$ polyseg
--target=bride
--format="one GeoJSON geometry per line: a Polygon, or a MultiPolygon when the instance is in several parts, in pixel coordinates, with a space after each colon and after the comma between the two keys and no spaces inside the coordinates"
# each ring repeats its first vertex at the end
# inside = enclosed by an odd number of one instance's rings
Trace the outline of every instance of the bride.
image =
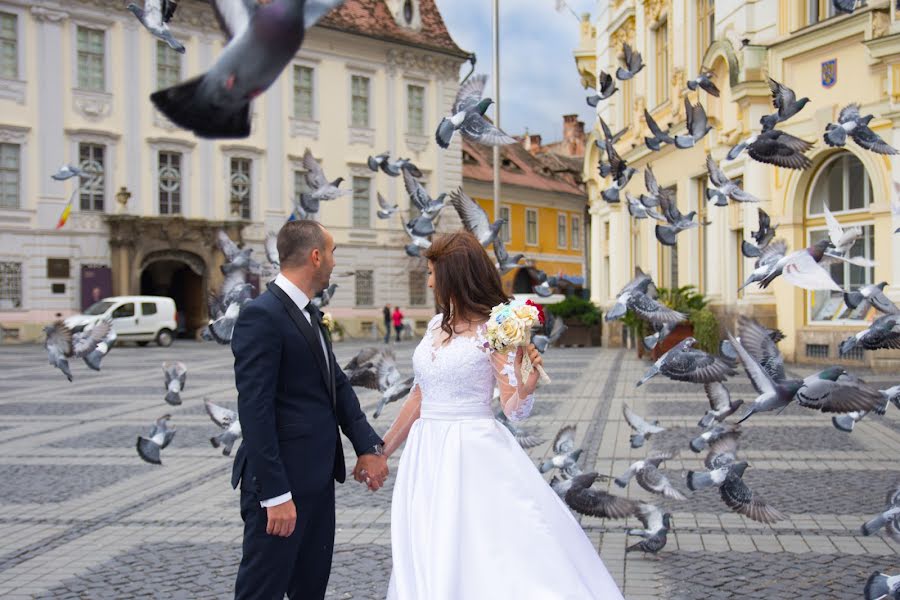
{"type": "MultiPolygon", "coordinates": [[[[397,472],[391,510],[393,567],[387,600],[570,599],[622,599],[622,595],[578,522],[543,478],[507,429],[494,419],[491,406],[495,384],[499,387],[502,410],[512,420],[521,420],[530,414],[538,377],[536,368],[524,382],[519,375],[524,349],[504,355],[488,350],[483,328],[492,307],[507,302],[497,270],[476,238],[466,231],[439,237],[425,254],[429,270],[428,286],[434,290],[439,311],[412,357],[416,384],[384,438],[384,452],[389,456],[406,441],[397,472]]],[[[536,366],[542,360],[532,344],[527,350],[536,366]]]]}

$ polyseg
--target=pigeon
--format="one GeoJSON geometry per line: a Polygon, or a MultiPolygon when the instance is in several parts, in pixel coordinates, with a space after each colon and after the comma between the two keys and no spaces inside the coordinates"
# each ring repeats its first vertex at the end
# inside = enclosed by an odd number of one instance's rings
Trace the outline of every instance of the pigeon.
{"type": "Polygon", "coordinates": [[[209,331],[215,341],[223,345],[229,344],[231,340],[237,319],[244,305],[250,301],[250,297],[240,300],[236,300],[228,304],[223,313],[208,324],[209,331]]]}
{"type": "MultiPolygon", "coordinates": [[[[677,235],[683,231],[699,227],[700,223],[693,220],[697,211],[692,211],[685,215],[677,208],[676,200],[671,191],[659,188],[657,184],[655,193],[648,185],[648,191],[657,200],[668,225],[657,224],[655,228],[655,236],[660,243],[667,246],[675,246],[677,242],[677,235]]],[[[646,172],[650,170],[649,166],[645,171],[645,180],[647,177],[646,172]]]]}
{"type": "Polygon", "coordinates": [[[634,312],[637,317],[653,325],[657,325],[676,324],[684,321],[688,318],[686,314],[676,311],[661,303],[649,297],[637,289],[626,293],[622,300],[625,302],[628,309],[634,312]]]}
{"type": "Polygon", "coordinates": [[[403,225],[411,237],[426,237],[435,233],[435,229],[433,221],[424,215],[418,215],[403,225]]]}
{"type": "Polygon", "coordinates": [[[642,339],[642,343],[645,349],[649,351],[653,350],[659,343],[668,337],[676,327],[677,323],[666,323],[655,325],[651,323],[651,327],[655,329],[654,333],[643,337],[642,339]]]}
{"type": "Polygon", "coordinates": [[[268,231],[265,243],[265,249],[266,257],[269,262],[276,270],[280,270],[280,262],[277,245],[277,234],[268,231]]]}
{"type": "Polygon", "coordinates": [[[711,71],[705,71],[707,72],[702,72],[695,78],[687,81],[688,90],[695,91],[699,88],[702,89],[712,96],[716,97],[720,97],[720,91],[712,80],[714,79],[715,73],[711,71]]]}
{"type": "Polygon", "coordinates": [[[723,433],[708,443],[709,449],[704,460],[704,464],[708,470],[714,470],[733,463],[737,461],[737,455],[741,433],[738,429],[723,433]]]}
{"type": "Polygon", "coordinates": [[[343,190],[338,188],[343,181],[343,177],[339,177],[332,181],[328,181],[321,166],[308,148],[304,151],[303,166],[306,171],[306,181],[312,191],[300,193],[300,205],[308,212],[314,214],[320,212],[320,201],[328,201],[352,194],[352,190],[343,190]]]}
{"type": "Polygon", "coordinates": [[[744,461],[729,464],[708,472],[687,471],[687,487],[694,491],[718,485],[722,500],[731,510],[755,521],[770,524],[783,520],[785,516],[773,507],[768,506],[766,502],[752,491],[742,479],[744,473],[749,464],[744,461]]]}
{"type": "Polygon", "coordinates": [[[564,472],[560,472],[559,475],[554,475],[551,479],[549,483],[551,487],[557,494],[560,498],[564,499],[568,491],[572,488],[575,478],[573,477],[568,477],[564,472]]]}
{"type": "Polygon", "coordinates": [[[676,135],[674,138],[674,143],[677,148],[682,149],[691,148],[707,134],[712,128],[709,124],[705,110],[699,102],[695,105],[692,105],[686,96],[684,100],[685,105],[686,117],[687,135],[676,135]]]}
{"type": "Polygon", "coordinates": [[[162,364],[165,378],[165,387],[166,391],[165,400],[169,405],[176,406],[182,404],[180,395],[185,386],[187,369],[184,363],[178,361],[172,362],[167,361],[162,364]]]}
{"type": "Polygon", "coordinates": [[[422,172],[410,159],[400,158],[391,165],[400,170],[408,173],[409,172],[414,178],[420,178],[424,176],[422,172]]]}
{"type": "Polygon", "coordinates": [[[462,136],[473,142],[493,146],[505,145],[515,143],[515,139],[505,133],[495,126],[483,116],[493,101],[489,98],[481,98],[488,78],[482,74],[468,78],[459,88],[452,109],[451,116],[442,118],[435,133],[435,138],[438,145],[444,149],[448,148],[455,132],[459,131],[462,136]]]}
{"type": "Polygon", "coordinates": [[[423,216],[433,219],[438,216],[445,205],[444,201],[447,196],[447,193],[441,193],[436,199],[432,199],[416,177],[407,170],[403,170],[404,185],[411,202],[411,207],[415,206],[423,216]]]}
{"type": "Polygon", "coordinates": [[[844,300],[847,307],[851,309],[858,310],[860,314],[866,314],[870,306],[874,306],[877,310],[884,314],[895,314],[900,313],[900,309],[882,292],[888,283],[884,281],[877,284],[870,284],[860,288],[856,291],[844,293],[844,300]]]}
{"type": "Polygon", "coordinates": [[[553,344],[557,342],[562,335],[568,329],[561,317],[557,317],[547,311],[545,314],[545,322],[542,331],[534,334],[531,341],[539,352],[543,354],[553,344]]]}
{"type": "Polygon", "coordinates": [[[336,283],[332,283],[326,288],[317,293],[310,301],[316,307],[321,310],[329,304],[335,293],[338,286],[336,283]]]}
{"type": "Polygon", "coordinates": [[[461,187],[448,194],[449,201],[456,210],[466,230],[472,233],[485,248],[492,243],[498,237],[502,227],[507,221],[501,218],[491,224],[487,213],[475,201],[463,192],[461,187]]]}
{"type": "Polygon", "coordinates": [[[616,76],[619,80],[625,81],[633,78],[637,73],[643,69],[644,65],[640,53],[633,50],[629,43],[624,43],[622,49],[624,56],[624,67],[617,67],[616,76]]]}
{"type": "Polygon", "coordinates": [[[166,414],[157,419],[148,436],[149,437],[138,436],[136,446],[137,452],[141,459],[148,463],[162,465],[160,455],[162,449],[167,447],[175,436],[176,430],[169,427],[170,414],[166,414]]]}
{"type": "Polygon", "coordinates": [[[715,421],[720,423],[733,414],[742,406],[744,401],[740,399],[736,400],[731,400],[731,396],[727,387],[722,382],[712,382],[704,385],[704,390],[709,402],[710,407],[698,423],[698,427],[709,428],[715,421]]]}
{"type": "Polygon", "coordinates": [[[746,149],[751,159],[761,163],[770,164],[784,168],[802,170],[810,167],[813,163],[804,153],[812,148],[813,144],[777,129],[763,130],[759,135],[753,135],[732,147],[727,154],[727,160],[735,160],[746,149]]]}
{"type": "Polygon", "coordinates": [[[605,491],[592,488],[593,483],[602,477],[595,472],[576,475],[572,479],[564,498],[565,503],[574,511],[583,515],[607,519],[622,519],[639,515],[641,504],[633,500],[611,494],[605,491]]]}
{"type": "Polygon", "coordinates": [[[839,347],[840,356],[845,356],[858,347],[867,350],[890,349],[900,349],[900,314],[890,314],[880,316],[871,323],[869,327],[843,340],[839,347]]]}
{"type": "Polygon", "coordinates": [[[763,279],[757,282],[760,288],[765,289],[781,274],[789,284],[811,290],[823,290],[827,289],[840,292],[844,291],[833,281],[830,274],[818,264],[825,255],[826,250],[832,246],[831,240],[824,239],[817,242],[808,247],[785,256],[772,265],[763,279]]]}
{"type": "Polygon", "coordinates": [[[370,155],[367,159],[367,165],[370,170],[377,173],[382,165],[389,163],[389,152],[384,152],[384,153],[374,156],[370,155]]]}
{"type": "Polygon", "coordinates": [[[601,100],[605,100],[612,96],[618,89],[615,85],[615,81],[611,75],[605,71],[601,71],[597,79],[597,89],[598,93],[588,96],[586,100],[588,105],[596,108],[601,100]]]}
{"type": "Polygon", "coordinates": [[[43,330],[45,337],[44,347],[47,352],[49,364],[59,369],[65,375],[70,383],[73,379],[67,358],[73,356],[72,339],[72,334],[70,329],[65,325],[63,321],[59,320],[50,325],[44,327],[43,330]]]}
{"type": "Polygon", "coordinates": [[[852,14],[856,8],[857,0],[832,0],[832,5],[836,12],[847,14],[852,14]]]}
{"type": "Polygon", "coordinates": [[[384,198],[380,192],[376,192],[376,197],[378,204],[377,217],[381,219],[390,219],[399,209],[399,204],[395,203],[391,204],[384,198]]]}
{"type": "Polygon", "coordinates": [[[853,103],[846,106],[840,111],[837,124],[833,123],[827,124],[823,140],[831,147],[843,147],[846,143],[846,139],[848,135],[862,148],[883,155],[895,155],[899,151],[888,144],[869,127],[869,123],[874,115],[860,116],[859,104],[853,103]]]}
{"type": "Polygon", "coordinates": [[[242,437],[242,430],[237,412],[215,404],[208,399],[204,399],[205,410],[213,422],[220,427],[223,431],[217,435],[210,438],[211,445],[215,448],[222,447],[222,454],[225,456],[230,456],[235,442],[242,437]]]}
{"type": "MultiPolygon", "coordinates": [[[[741,315],[738,319],[738,329],[739,335],[736,339],[740,342],[750,355],[774,381],[781,381],[785,379],[784,360],[776,344],[786,336],[778,329],[771,330],[763,326],[755,319],[741,315]]],[[[725,340],[730,345],[730,340],[725,340]]],[[[736,355],[734,360],[739,359],[736,355]]]]}
{"type": "Polygon", "coordinates": [[[691,450],[696,453],[700,452],[708,446],[719,439],[723,436],[737,431],[739,426],[726,423],[724,424],[715,425],[692,439],[689,445],[691,450]]]}
{"type": "Polygon", "coordinates": [[[183,44],[175,39],[168,27],[168,23],[174,14],[177,4],[174,0],[144,0],[143,8],[132,2],[128,4],[127,8],[150,33],[159,39],[167,43],[169,47],[178,52],[184,54],[186,49],[183,44]]]}
{"type": "Polygon", "coordinates": [[[112,327],[112,319],[108,318],[98,321],[89,329],[73,334],[72,339],[72,355],[78,358],[83,358],[93,352],[97,347],[106,337],[112,327]]]}
{"type": "Polygon", "coordinates": [[[73,177],[80,177],[85,175],[85,171],[74,165],[68,164],[61,166],[55,174],[51,175],[51,178],[58,181],[64,181],[73,177]]]}
{"type": "Polygon", "coordinates": [[[521,260],[524,259],[524,255],[520,253],[515,254],[511,256],[507,251],[501,236],[497,236],[492,243],[495,256],[497,260],[496,266],[501,276],[509,272],[518,268],[521,260]]]}
{"type": "Polygon", "coordinates": [[[802,110],[809,101],[806,97],[797,100],[795,92],[790,88],[780,83],[769,77],[768,82],[772,97],[772,105],[777,109],[775,113],[763,116],[760,120],[764,132],[774,129],[777,124],[785,121],[794,116],[802,110]]]}
{"type": "MultiPolygon", "coordinates": [[[[900,600],[900,575],[888,575],[875,570],[867,580],[864,590],[864,600],[900,600]]],[[[833,0],[834,4],[841,3],[846,4],[851,0],[833,0]]],[[[854,5],[856,0],[853,0],[854,5]]]]}
{"type": "MultiPolygon", "coordinates": [[[[544,440],[537,436],[511,422],[502,409],[495,413],[495,419],[505,427],[506,427],[516,440],[519,445],[524,449],[528,449],[542,444],[544,440]]],[[[495,390],[495,397],[499,397],[499,391],[495,390]]]]}
{"type": "Polygon", "coordinates": [[[632,477],[635,477],[639,485],[649,492],[660,495],[670,499],[679,500],[686,500],[685,496],[673,486],[666,476],[658,470],[661,463],[674,457],[674,453],[670,452],[654,453],[642,460],[638,460],[630,465],[625,473],[615,479],[615,483],[620,487],[625,488],[632,477]]]}
{"type": "Polygon", "coordinates": [[[883,396],[878,390],[866,385],[864,381],[847,373],[843,367],[832,366],[806,377],[796,394],[796,399],[801,406],[822,411],[828,413],[846,413],[854,411],[870,411],[875,410],[883,403],[883,396]]]}
{"type": "Polygon", "coordinates": [[[398,370],[393,352],[388,348],[371,355],[365,363],[359,364],[357,368],[347,373],[351,385],[376,390],[382,394],[372,417],[378,419],[387,404],[402,399],[408,395],[414,384],[414,377],[409,377],[404,379],[398,370]]]}
{"type": "MultiPolygon", "coordinates": [[[[847,413],[833,416],[832,423],[836,429],[848,433],[852,432],[856,424],[872,411],[852,411],[847,413]]],[[[893,403],[896,407],[900,408],[900,385],[896,385],[892,387],[878,392],[882,395],[883,401],[873,410],[877,415],[885,415],[889,403],[893,403]]]]}
{"type": "Polygon", "coordinates": [[[756,329],[749,325],[742,332],[742,336],[754,350],[754,356],[729,332],[728,339],[743,364],[747,375],[758,394],[745,414],[737,422],[742,423],[755,413],[776,410],[782,410],[791,402],[802,385],[802,381],[785,379],[783,367],[783,358],[775,345],[768,336],[760,337],[756,329]]]}
{"type": "Polygon", "coordinates": [[[751,235],[757,243],[756,247],[743,239],[741,250],[743,255],[748,258],[758,258],[762,252],[774,238],[777,226],[771,226],[771,220],[768,214],[762,209],[758,207],[758,214],[759,230],[751,232],[751,235]]]}
{"type": "Polygon", "coordinates": [[[706,162],[710,186],[708,186],[705,192],[708,201],[715,201],[715,206],[727,206],[729,198],[736,202],[759,202],[759,199],[745,191],[725,175],[711,155],[707,153],[706,162]]]}
{"type": "Polygon", "coordinates": [[[854,226],[844,229],[830,211],[826,205],[823,205],[823,209],[828,231],[829,238],[833,245],[832,254],[841,255],[846,255],[857,241],[863,234],[862,226],[854,226]]]}
{"type": "Polygon", "coordinates": [[[655,505],[642,504],[638,516],[644,525],[645,529],[629,529],[626,535],[636,535],[644,538],[643,540],[626,548],[625,552],[642,551],[640,552],[655,554],[665,547],[667,540],[667,534],[671,527],[672,514],[668,513],[662,513],[655,505]]]}
{"type": "MultiPolygon", "coordinates": [[[[665,217],[660,214],[651,207],[646,206],[641,200],[633,197],[630,193],[626,192],[626,199],[628,203],[628,211],[631,216],[636,219],[647,219],[649,216],[656,220],[665,221],[665,217]]],[[[643,194],[640,198],[644,198],[643,194]]]]}
{"type": "Polygon", "coordinates": [[[234,271],[242,270],[246,271],[259,269],[260,265],[250,257],[253,249],[249,248],[239,249],[237,245],[233,242],[225,231],[219,230],[217,233],[217,243],[226,258],[226,263],[221,266],[222,273],[227,276],[234,271]]]}
{"type": "Polygon", "coordinates": [[[645,121],[653,136],[644,138],[645,143],[648,148],[653,151],[659,151],[663,144],[674,144],[675,142],[674,138],[662,130],[646,108],[645,108],[644,113],[645,121]]]}
{"type": "Polygon", "coordinates": [[[685,381],[697,383],[723,382],[729,377],[736,374],[735,370],[720,357],[713,356],[701,350],[692,348],[697,339],[689,336],[663,355],[655,362],[636,385],[638,387],[659,373],[675,381],[685,381]]]}
{"type": "Polygon", "coordinates": [[[554,454],[550,459],[546,460],[540,465],[539,469],[541,473],[545,473],[555,468],[567,472],[567,474],[572,476],[580,474],[580,469],[577,464],[583,449],[575,449],[575,440],[576,426],[572,425],[565,425],[557,432],[552,445],[552,449],[554,454]]]}
{"type": "Polygon", "coordinates": [[[270,0],[266,2],[249,2],[245,0],[214,0],[211,4],[229,41],[212,66],[206,73],[152,94],[151,101],[171,122],[204,138],[244,138],[249,136],[251,127],[251,101],[269,88],[295,56],[303,41],[305,30],[313,26],[325,13],[341,4],[344,0],[270,0]]]}
{"type": "Polygon", "coordinates": [[[755,262],[754,269],[744,282],[738,289],[738,292],[752,283],[758,283],[765,279],[775,264],[784,259],[787,253],[787,244],[783,239],[779,239],[772,242],[760,251],[760,255],[755,262]]]}
{"type": "Polygon", "coordinates": [[[623,404],[623,415],[630,428],[636,432],[630,435],[630,446],[635,449],[642,447],[645,442],[653,435],[666,430],[664,427],[659,426],[659,422],[656,420],[649,422],[642,417],[633,412],[628,405],[623,404]]]}
{"type": "Polygon", "coordinates": [[[620,201],[619,194],[620,190],[624,189],[627,185],[636,171],[636,169],[629,167],[624,159],[619,155],[609,137],[607,137],[606,149],[609,158],[610,172],[609,174],[613,179],[611,187],[604,189],[601,195],[604,200],[609,203],[617,203],[620,201]]]}
{"type": "Polygon", "coordinates": [[[108,317],[100,323],[106,323],[103,327],[106,332],[105,334],[91,351],[81,356],[84,362],[91,370],[100,371],[101,363],[103,359],[109,352],[116,342],[117,335],[113,327],[111,318],[108,317]]]}
{"type": "Polygon", "coordinates": [[[553,293],[553,288],[558,285],[558,277],[548,277],[545,272],[535,269],[531,269],[528,271],[536,271],[538,274],[539,284],[532,287],[533,292],[537,295],[542,298],[550,297],[553,293]]]}
{"type": "MultiPolygon", "coordinates": [[[[604,134],[604,136],[596,138],[594,143],[602,152],[606,152],[607,144],[610,142],[614,144],[620,140],[628,130],[627,126],[621,129],[620,131],[613,135],[608,126],[603,119],[604,118],[598,116],[599,121],[604,134]]],[[[605,174],[600,173],[603,177],[608,176],[608,172],[605,174]]]]}
{"type": "Polygon", "coordinates": [[[900,543],[900,481],[888,490],[885,509],[878,515],[861,526],[861,533],[865,536],[871,536],[884,527],[888,535],[893,541],[900,543]]]}
{"type": "Polygon", "coordinates": [[[608,322],[620,318],[626,314],[627,310],[627,303],[631,291],[639,291],[651,298],[655,299],[658,295],[657,289],[650,276],[643,272],[640,267],[635,267],[635,275],[633,279],[623,287],[616,297],[616,302],[607,312],[605,318],[608,322]]]}

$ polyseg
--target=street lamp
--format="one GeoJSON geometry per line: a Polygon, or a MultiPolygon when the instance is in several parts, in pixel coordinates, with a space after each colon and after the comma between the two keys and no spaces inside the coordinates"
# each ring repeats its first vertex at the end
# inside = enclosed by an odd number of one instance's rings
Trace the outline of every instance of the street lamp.
{"type": "Polygon", "coordinates": [[[115,197],[117,202],[119,206],[118,212],[121,214],[127,212],[127,205],[130,198],[132,194],[129,192],[125,186],[120,186],[120,190],[116,193],[115,197]]]}

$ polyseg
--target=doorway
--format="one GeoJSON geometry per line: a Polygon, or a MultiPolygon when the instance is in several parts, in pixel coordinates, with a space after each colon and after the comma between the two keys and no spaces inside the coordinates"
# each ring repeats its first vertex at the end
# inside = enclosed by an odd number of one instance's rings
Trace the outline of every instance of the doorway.
{"type": "Polygon", "coordinates": [[[140,281],[140,295],[164,296],[172,298],[176,304],[178,327],[176,333],[177,337],[194,338],[197,330],[206,325],[206,307],[204,301],[204,293],[203,278],[192,270],[186,263],[176,260],[158,260],[147,265],[142,271],[140,281]]]}

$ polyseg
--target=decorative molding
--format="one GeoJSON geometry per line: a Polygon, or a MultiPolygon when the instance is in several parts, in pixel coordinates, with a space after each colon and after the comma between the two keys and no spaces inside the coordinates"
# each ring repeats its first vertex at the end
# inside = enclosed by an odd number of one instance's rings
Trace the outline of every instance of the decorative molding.
{"type": "Polygon", "coordinates": [[[315,120],[298,119],[298,118],[292,116],[289,117],[290,125],[290,137],[302,137],[311,138],[315,140],[319,140],[319,133],[320,125],[319,121],[315,120]]]}
{"type": "Polygon", "coordinates": [[[11,100],[21,105],[25,104],[26,83],[23,81],[0,78],[0,99],[11,100]]]}
{"type": "Polygon", "coordinates": [[[70,137],[77,138],[78,141],[93,142],[104,144],[118,141],[121,137],[121,134],[101,130],[82,128],[67,128],[63,131],[70,137]]]}
{"type": "Polygon", "coordinates": [[[668,5],[668,0],[644,0],[644,9],[646,20],[649,23],[655,24],[659,22],[661,16],[667,11],[668,5]]]}
{"type": "Polygon", "coordinates": [[[351,176],[360,177],[366,177],[374,180],[375,173],[369,169],[367,165],[358,163],[352,163],[348,162],[347,164],[349,172],[351,176]]]}
{"type": "Polygon", "coordinates": [[[887,13],[879,11],[872,11],[871,15],[872,23],[872,38],[878,38],[882,37],[888,33],[890,29],[891,21],[890,17],[887,13]]]}
{"type": "Polygon", "coordinates": [[[266,150],[243,144],[228,144],[221,147],[222,154],[237,155],[252,155],[255,157],[261,157],[266,154],[266,150]]]}
{"type": "Polygon", "coordinates": [[[429,142],[429,137],[425,135],[407,133],[404,137],[405,142],[407,147],[417,155],[424,151],[427,147],[429,142]]]}
{"type": "Polygon", "coordinates": [[[28,135],[31,129],[30,127],[25,127],[10,125],[0,124],[0,142],[21,144],[27,141],[28,135]]]}
{"type": "Polygon", "coordinates": [[[176,131],[180,129],[178,126],[173,123],[168,119],[154,107],[152,110],[153,118],[153,125],[162,129],[170,131],[176,131]]]}
{"type": "Polygon", "coordinates": [[[458,79],[460,64],[464,61],[458,60],[438,59],[432,54],[410,50],[402,50],[395,48],[389,48],[386,53],[386,72],[393,77],[399,72],[418,72],[426,77],[435,74],[441,79],[458,79]]]}
{"type": "Polygon", "coordinates": [[[162,147],[177,148],[186,151],[192,150],[197,145],[195,141],[175,138],[163,137],[147,137],[146,142],[151,146],[164,148],[162,147]]]}
{"type": "Polygon", "coordinates": [[[348,127],[348,143],[352,145],[355,144],[362,144],[370,146],[374,145],[375,130],[371,128],[364,128],[348,127]]]}
{"type": "Polygon", "coordinates": [[[32,17],[39,22],[60,23],[69,17],[69,13],[62,11],[54,10],[39,6],[32,6],[31,11],[32,17]]]}
{"type": "Polygon", "coordinates": [[[104,92],[100,92],[72,89],[73,104],[75,111],[91,121],[99,121],[109,116],[112,111],[112,94],[104,92]]]}
{"type": "MultiPolygon", "coordinates": [[[[167,260],[181,262],[185,264],[197,275],[203,277],[206,271],[206,265],[202,258],[194,253],[175,249],[167,249],[150,252],[143,258],[140,268],[142,272],[149,265],[155,262],[163,261],[167,260]]],[[[173,232],[177,232],[179,242],[186,232],[188,226],[183,218],[173,217],[170,222],[163,229],[163,236],[167,237],[173,232]]]]}
{"type": "Polygon", "coordinates": [[[635,20],[633,16],[630,16],[627,20],[610,35],[610,47],[616,50],[617,53],[621,51],[623,44],[627,42],[633,47],[635,38],[635,20]]]}

